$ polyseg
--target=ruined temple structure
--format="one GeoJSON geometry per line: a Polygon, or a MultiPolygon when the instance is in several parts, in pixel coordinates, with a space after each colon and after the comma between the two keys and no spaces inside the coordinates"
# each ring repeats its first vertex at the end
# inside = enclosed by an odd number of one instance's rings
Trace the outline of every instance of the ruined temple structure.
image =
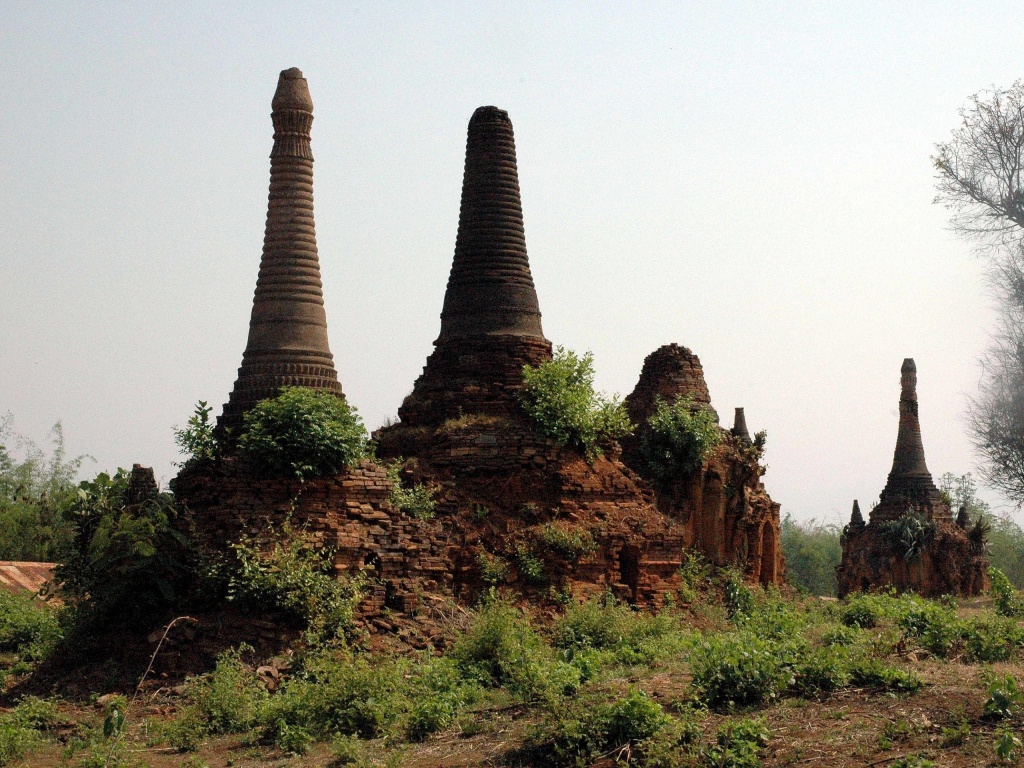
{"type": "Polygon", "coordinates": [[[673,344],[659,348],[645,359],[638,383],[624,402],[638,431],[623,441],[623,460],[655,489],[658,508],[671,519],[682,524],[685,544],[701,553],[707,561],[718,566],[735,565],[743,569],[749,580],[766,585],[784,583],[785,564],[780,545],[780,507],[768,495],[760,479],[765,469],[760,463],[760,448],[749,436],[743,408],[736,408],[734,425],[731,430],[721,429],[721,441],[698,470],[680,476],[668,486],[650,476],[639,449],[649,417],[654,413],[658,399],[671,403],[680,398],[689,398],[693,408],[705,408],[714,412],[700,361],[688,348],[673,344]]]}
{"type": "Polygon", "coordinates": [[[987,589],[987,564],[981,527],[969,532],[963,520],[955,522],[949,505],[935,485],[926,464],[919,421],[916,364],[909,357],[902,364],[898,433],[892,468],[878,503],[871,511],[866,525],[858,503],[854,501],[850,524],[845,528],[842,540],[842,560],[837,569],[840,597],[854,591],[893,587],[899,591],[913,591],[930,598],[946,594],[973,596],[987,589]]]}
{"type": "Polygon", "coordinates": [[[217,426],[221,434],[239,434],[244,412],[261,400],[276,395],[282,386],[302,386],[342,394],[329,346],[313,214],[313,159],[310,134],[313,118],[313,105],[306,80],[298,68],[282,71],[272,103],[273,140],[268,207],[263,250],[250,320],[248,340],[235,384],[217,426]]]}
{"type": "Polygon", "coordinates": [[[380,454],[404,461],[404,477],[436,488],[439,512],[458,543],[451,562],[453,592],[467,598],[482,589],[490,571],[508,569],[504,580],[529,593],[569,588],[578,594],[608,589],[632,603],[658,607],[676,584],[683,555],[682,527],[658,512],[650,488],[618,460],[618,445],[605,446],[604,455],[589,463],[577,449],[561,446],[539,434],[518,406],[525,365],[537,365],[552,358],[551,345],[542,332],[540,310],[527,256],[512,125],[506,111],[482,106],[470,119],[458,233],[434,351],[399,412],[399,422],[376,433],[380,454]]]}
{"type": "MultiPolygon", "coordinates": [[[[482,106],[470,119],[459,222],[438,337],[422,373],[399,410],[399,421],[376,432],[378,456],[399,463],[402,484],[430,487],[436,505],[433,516],[417,517],[393,506],[393,481],[383,467],[368,461],[322,478],[264,477],[247,467],[231,446],[247,409],[285,385],[303,385],[342,395],[328,345],[312,210],[311,100],[300,71],[283,71],[273,103],[274,137],[267,229],[248,340],[238,378],[218,425],[227,448],[217,459],[189,463],[171,485],[201,543],[218,548],[245,535],[266,543],[285,522],[333,554],[337,574],[368,573],[370,594],[359,607],[364,620],[379,628],[391,626],[383,613],[413,615],[441,599],[476,600],[488,587],[508,587],[535,599],[566,591],[581,596],[608,591],[637,606],[658,608],[678,586],[687,544],[701,549],[714,564],[740,563],[754,581],[780,584],[785,569],[778,548],[778,509],[761,487],[757,449],[739,419],[735,436],[723,429],[723,444],[706,466],[671,492],[657,491],[622,459],[622,447],[611,441],[594,461],[538,433],[519,405],[524,365],[537,365],[552,358],[552,346],[544,335],[526,248],[512,125],[506,111],[482,106]]],[[[638,415],[650,412],[657,397],[692,396],[696,405],[711,408],[699,361],[682,347],[666,347],[649,357],[629,405],[638,415]]]]}

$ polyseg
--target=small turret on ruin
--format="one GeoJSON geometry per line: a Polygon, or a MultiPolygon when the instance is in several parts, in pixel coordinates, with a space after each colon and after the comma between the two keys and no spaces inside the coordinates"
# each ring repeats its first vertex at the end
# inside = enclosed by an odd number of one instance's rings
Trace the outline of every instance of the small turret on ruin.
{"type": "Polygon", "coordinates": [[[683,525],[686,546],[696,550],[708,561],[717,566],[735,565],[742,567],[749,580],[765,584],[780,584],[785,582],[785,563],[780,544],[780,507],[768,495],[760,479],[764,471],[746,425],[744,408],[736,408],[734,425],[730,431],[720,427],[721,442],[698,470],[681,474],[669,485],[654,478],[649,471],[640,448],[646,432],[648,420],[655,411],[659,400],[670,404],[688,398],[693,409],[704,408],[715,414],[699,357],[687,348],[674,343],[660,347],[645,359],[638,382],[624,402],[637,429],[632,436],[623,439],[623,462],[655,488],[657,505],[660,511],[683,525]]]}
{"type": "Polygon", "coordinates": [[[264,243],[250,321],[248,339],[236,382],[217,424],[220,434],[237,437],[241,430],[244,413],[262,399],[276,396],[283,386],[302,386],[343,395],[329,346],[313,211],[313,160],[311,134],[313,106],[307,82],[298,68],[282,70],[272,102],[273,146],[271,153],[270,182],[264,243]]]}
{"type": "Polygon", "coordinates": [[[916,364],[911,357],[902,363],[898,431],[892,466],[885,486],[866,526],[857,501],[841,540],[843,553],[837,571],[840,597],[852,592],[892,587],[900,591],[912,591],[931,597],[947,594],[969,596],[978,594],[987,588],[987,565],[983,542],[974,541],[962,525],[955,522],[948,502],[935,485],[926,463],[920,424],[916,364]]]}
{"type": "Polygon", "coordinates": [[[746,423],[744,407],[735,407],[734,424],[730,431],[733,436],[739,440],[747,444],[753,443],[746,423]]]}

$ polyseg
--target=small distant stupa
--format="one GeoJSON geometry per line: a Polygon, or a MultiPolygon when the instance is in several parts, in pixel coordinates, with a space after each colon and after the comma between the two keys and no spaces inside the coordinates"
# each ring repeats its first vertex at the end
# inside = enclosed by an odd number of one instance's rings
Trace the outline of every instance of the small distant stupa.
{"type": "Polygon", "coordinates": [[[234,388],[218,422],[218,431],[236,436],[240,432],[244,413],[262,399],[276,396],[282,386],[303,386],[343,395],[329,347],[313,211],[313,158],[310,142],[313,106],[307,82],[298,68],[282,70],[272,104],[274,139],[271,160],[269,199],[263,251],[253,303],[248,339],[234,388]]]}
{"type": "Polygon", "coordinates": [[[911,510],[928,518],[952,519],[951,510],[935,485],[926,464],[919,418],[916,364],[911,357],[903,361],[901,369],[901,393],[899,405],[899,427],[892,467],[878,505],[871,511],[870,518],[872,522],[898,519],[911,510]]]}
{"type": "Polygon", "coordinates": [[[917,389],[917,369],[913,359],[907,358],[902,363],[898,434],[892,467],[878,504],[871,511],[866,526],[858,502],[854,501],[850,522],[842,538],[842,560],[837,568],[838,588],[841,597],[851,592],[891,587],[901,591],[913,591],[929,597],[951,594],[966,596],[978,594],[987,587],[987,559],[984,554],[984,542],[971,539],[963,525],[954,524],[950,506],[936,487],[926,464],[919,420],[917,389]]]}

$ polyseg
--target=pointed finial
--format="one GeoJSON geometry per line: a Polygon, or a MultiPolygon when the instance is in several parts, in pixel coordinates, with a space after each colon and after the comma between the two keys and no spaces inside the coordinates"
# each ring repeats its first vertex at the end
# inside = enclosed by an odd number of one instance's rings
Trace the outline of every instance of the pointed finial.
{"type": "Polygon", "coordinates": [[[858,500],[854,499],[853,504],[850,522],[851,527],[864,527],[865,522],[860,509],[858,500]]]}
{"type": "Polygon", "coordinates": [[[746,424],[744,411],[743,407],[735,407],[734,425],[731,431],[732,435],[747,443],[751,443],[752,441],[746,424]]]}
{"type": "Polygon", "coordinates": [[[970,526],[970,517],[966,505],[960,505],[956,519],[956,523],[961,529],[967,530],[970,526]]]}
{"type": "Polygon", "coordinates": [[[900,418],[896,449],[890,477],[913,476],[926,476],[930,479],[930,474],[926,466],[919,419],[917,389],[917,374],[915,362],[912,358],[906,358],[901,366],[901,395],[899,407],[900,418]]]}

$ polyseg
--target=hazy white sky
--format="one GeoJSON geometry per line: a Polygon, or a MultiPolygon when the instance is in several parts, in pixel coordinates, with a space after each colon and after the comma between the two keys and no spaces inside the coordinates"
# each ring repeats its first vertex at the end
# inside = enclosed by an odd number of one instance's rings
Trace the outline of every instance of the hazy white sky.
{"type": "Polygon", "coordinates": [[[508,110],[515,126],[527,241],[547,337],[557,344],[594,352],[601,388],[627,394],[635,384],[644,357],[663,343],[681,342],[700,356],[717,411],[729,420],[734,406],[745,406],[750,428],[768,430],[768,491],[794,516],[839,519],[857,496],[865,508],[883,487],[895,444],[900,364],[907,355],[917,359],[925,451],[933,474],[976,469],[962,420],[992,320],[980,265],[946,229],[947,212],[935,204],[929,155],[958,123],[958,109],[972,92],[1024,76],[1019,53],[1024,27],[1018,3],[621,3],[159,3],[11,2],[0,1],[0,126],[0,412],[12,411],[17,430],[42,443],[52,422],[62,420],[72,451],[93,453],[102,469],[148,463],[165,482],[175,473],[172,425],[184,423],[197,400],[225,403],[241,359],[261,249],[271,142],[270,102],[280,69],[300,66],[313,94],[316,216],[331,343],[343,387],[372,429],[396,412],[431,350],[454,245],[467,121],[477,105],[492,104],[508,110]]]}

